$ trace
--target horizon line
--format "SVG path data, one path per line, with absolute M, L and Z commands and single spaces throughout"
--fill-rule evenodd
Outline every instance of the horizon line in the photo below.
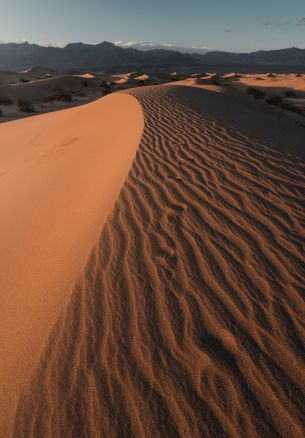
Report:
M 293 49 L 301 50 L 305 50 L 305 46 L 304 48 L 294 46 L 288 47 L 284 47 L 276 49 L 261 49 L 250 51 L 240 51 L 216 49 L 210 49 L 206 47 L 181 46 L 173 44 L 156 43 L 144 43 L 146 44 L 151 44 L 151 49 L 145 51 L 154 50 L 155 45 L 159 47 L 159 50 L 163 50 L 176 51 L 177 48 L 188 50 L 194 50 L 193 54 L 196 54 L 195 49 L 204 50 L 208 53 L 215 52 L 222 52 L 239 54 L 244 53 L 251 53 L 262 52 L 277 51 Z M 80 41 L 73 41 L 66 43 L 51 43 L 29 42 L 28 40 L 16 41 L 5 41 L 1 40 L 0 45 L 12 44 L 21 45 L 23 44 L 34 45 L 47 48 L 51 47 L 54 48 L 63 49 L 70 45 L 75 44 L 81 44 L 87 46 L 96 46 L 100 45 L 104 43 L 112 44 L 117 47 L 124 49 L 132 49 L 140 51 L 144 51 L 137 47 L 129 46 L 125 47 L 115 43 L 125 43 L 125 41 L 109 41 L 105 40 L 97 43 L 87 43 Z M 139 40 L 138 45 L 145 42 L 140 41 Z M 185 53 L 179 50 L 177 50 L 181 53 Z

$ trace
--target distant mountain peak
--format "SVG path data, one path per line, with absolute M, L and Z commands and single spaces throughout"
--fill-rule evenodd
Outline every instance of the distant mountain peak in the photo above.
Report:
M 117 47 L 115 44 L 107 41 L 104 41 L 98 44 L 97 45 L 97 46 L 110 47 Z

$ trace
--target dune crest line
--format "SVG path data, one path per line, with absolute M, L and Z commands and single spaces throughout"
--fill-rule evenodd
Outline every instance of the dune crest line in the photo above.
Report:
M 305 155 L 302 147 L 305 143 L 305 131 L 289 122 L 279 123 L 275 116 L 260 115 L 232 99 L 210 92 L 183 87 L 163 86 L 130 91 L 141 103 L 145 118 L 145 128 L 137 155 L 125 184 L 84 271 L 75 288 L 69 305 L 54 327 L 34 379 L 19 401 L 14 430 L 14 437 L 91 437 L 299 437 L 304 435 L 305 414 L 304 328 L 305 228 Z M 259 130 L 255 138 L 255 124 L 259 122 Z M 295 138 L 289 138 L 289 133 L 295 131 Z

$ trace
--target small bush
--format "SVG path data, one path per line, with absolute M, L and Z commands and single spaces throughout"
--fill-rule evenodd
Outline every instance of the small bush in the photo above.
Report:
M 278 95 L 273 95 L 275 96 L 271 96 L 266 99 L 266 103 L 267 103 L 271 105 L 277 106 L 282 103 L 282 97 Z
M 113 92 L 109 89 L 105 89 L 104 91 L 103 89 L 103 95 L 105 96 L 112 93 Z
M 67 93 L 68 92 L 64 92 L 61 94 L 57 94 L 56 99 L 57 101 L 66 102 L 71 102 L 73 100 L 71 94 Z
M 18 106 L 20 111 L 22 112 L 31 113 L 35 111 L 35 108 L 31 101 L 20 99 L 18 99 Z
M 182 79 L 179 77 L 171 77 L 171 82 L 181 81 L 180 80 Z
M 44 103 L 49 103 L 54 101 L 55 99 L 54 95 L 50 95 L 50 96 L 45 97 L 42 99 Z
M 3 117 L 3 112 L 0 108 L 0 117 Z
M 297 106 L 287 102 L 283 102 L 281 106 L 282 106 L 283 109 L 294 112 L 301 115 L 304 113 L 304 110 L 301 108 Z
M 252 96 L 257 99 L 264 99 L 265 95 L 265 93 L 261 90 L 253 87 L 249 87 L 247 90 L 247 94 Z
M 213 85 L 220 86 L 222 85 L 219 81 L 215 80 L 212 80 L 211 82 Z
M 29 83 L 30 81 L 30 80 L 22 78 L 21 78 L 18 80 L 22 83 Z
M 82 85 L 85 87 L 88 87 L 88 82 L 86 81 L 82 81 Z
M 102 84 L 101 82 L 100 87 L 105 88 L 110 90 L 110 88 L 111 90 L 110 83 L 105 82 L 107 81 L 102 81 Z
M 296 95 L 294 91 L 293 90 L 289 90 L 285 92 L 285 97 L 290 98 L 296 97 Z
M 57 101 L 62 102 L 70 102 L 72 101 L 72 97 L 70 93 L 66 91 L 61 88 L 56 88 L 54 89 L 55 93 L 56 94 L 43 98 L 43 102 L 45 102 L 45 103 Z
M 0 105 L 3 105 L 8 106 L 13 104 L 13 102 L 9 97 L 5 96 L 0 96 Z

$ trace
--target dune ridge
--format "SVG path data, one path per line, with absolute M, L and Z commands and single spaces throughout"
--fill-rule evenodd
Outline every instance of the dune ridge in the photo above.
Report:
M 122 94 L 111 96 L 81 107 L 7 123 L 0 126 L 0 277 L 0 438 L 10 437 L 9 429 L 13 421 L 16 402 L 37 365 L 41 352 L 59 313 L 69 300 L 71 291 L 86 263 L 92 247 L 95 242 L 127 176 L 140 140 L 144 123 L 141 106 L 134 97 Z
M 289 122 L 279 124 L 275 116 L 258 113 L 227 97 L 214 93 L 185 87 L 163 86 L 130 91 L 141 103 L 145 118 L 145 128 L 140 146 L 128 177 L 83 273 L 76 285 L 70 302 L 55 325 L 32 382 L 19 401 L 14 430 L 15 437 L 211 437 L 301 437 L 304 433 L 305 377 L 304 367 L 305 189 L 305 131 Z

